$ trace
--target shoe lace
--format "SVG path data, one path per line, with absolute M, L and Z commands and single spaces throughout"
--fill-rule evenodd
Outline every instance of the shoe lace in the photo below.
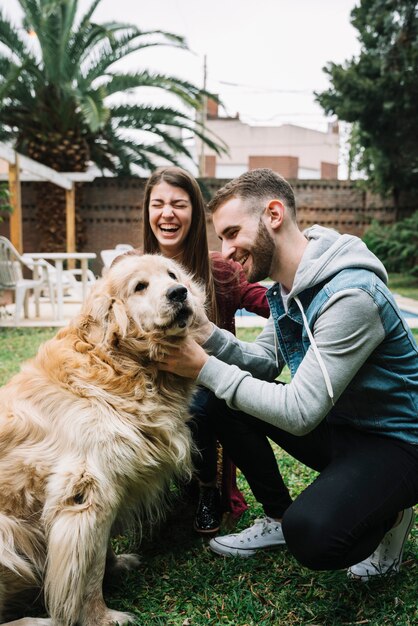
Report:
M 378 574 L 390 574 L 393 568 L 395 568 L 397 564 L 396 560 L 390 563 L 389 550 L 392 538 L 392 533 L 388 532 L 385 536 L 382 541 L 376 549 L 369 558 L 368 560 L 370 564 Z
M 393 548 L 394 534 L 396 531 L 397 526 L 387 532 L 379 545 L 373 553 L 361 563 L 368 568 L 373 569 L 378 575 L 390 575 L 395 572 L 399 571 L 399 568 L 402 556 L 403 544 L 411 526 L 411 521 L 408 522 L 408 518 L 405 518 L 404 524 L 404 528 L 401 528 L 401 532 L 405 531 L 405 535 L 403 541 L 398 546 L 395 538 L 395 551 Z
M 261 537 L 267 533 L 272 533 L 271 522 L 268 518 L 259 518 L 254 520 L 254 524 L 246 529 L 242 530 L 240 534 L 240 541 L 244 543 L 244 540 L 249 541 L 253 538 L 257 538 L 260 534 Z M 278 525 L 273 530 L 278 530 Z

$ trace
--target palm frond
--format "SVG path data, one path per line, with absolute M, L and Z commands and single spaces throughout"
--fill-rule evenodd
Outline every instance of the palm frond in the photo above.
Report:
M 161 123 L 166 124 L 171 119 L 177 117 L 189 121 L 189 115 L 169 106 L 140 105 L 132 104 L 117 104 L 109 107 L 111 111 L 112 119 L 117 120 L 118 124 L 120 123 L 131 124 L 134 128 L 138 126 Z
M 98 24 L 90 24 L 85 26 L 83 30 L 75 34 L 69 42 L 69 53 L 80 65 L 88 63 L 91 54 L 100 50 L 106 52 L 119 49 L 121 44 L 125 45 L 138 36 L 138 29 L 134 26 L 127 27 L 115 24 L 113 30 Z
M 16 58 L 22 61 L 26 58 L 28 53 L 26 44 L 19 32 L 16 28 L 5 15 L 0 8 L 0 41 L 7 49 L 10 55 L 16 59 Z
M 79 21 L 76 27 L 76 32 L 80 32 L 81 31 L 87 26 L 92 23 L 91 22 L 91 18 L 98 5 L 101 1 L 102 0 L 93 0 L 90 6 L 82 16 Z
M 191 158 L 190 150 L 181 138 L 183 131 L 200 137 L 217 152 L 224 150 L 224 146 L 195 121 L 189 111 L 201 108 L 204 92 L 192 83 L 179 78 L 141 68 L 139 72 L 123 74 L 114 70 L 114 65 L 129 54 L 137 53 L 152 46 L 171 46 L 187 49 L 185 40 L 182 36 L 161 30 L 142 30 L 134 25 L 120 22 L 94 23 L 92 17 L 101 0 L 91 0 L 87 9 L 78 20 L 78 0 L 18 0 L 25 13 L 24 25 L 36 30 L 38 47 L 33 54 L 30 45 L 19 36 L 19 30 L 0 12 L 0 42 L 4 43 L 0 56 L 0 128 L 25 153 L 33 148 L 34 152 L 59 154 L 61 160 L 66 157 L 65 142 L 70 137 L 77 137 L 83 147 L 83 158 L 91 158 L 98 166 L 116 172 L 129 172 L 131 162 L 151 169 L 158 158 L 175 163 L 180 154 Z M 178 106 L 150 106 L 141 104 L 141 91 L 142 87 L 151 87 L 170 94 Z M 114 95 L 129 95 L 139 103 L 134 105 L 114 105 Z M 137 140 L 138 131 L 145 131 L 146 141 Z
M 188 51 L 188 46 L 184 37 L 173 33 L 161 30 L 142 30 L 131 24 L 117 23 L 113 22 L 111 23 L 105 23 L 101 25 L 111 32 L 115 31 L 118 29 L 136 29 L 138 37 L 157 37 L 160 43 L 156 45 L 169 45 L 172 47 L 179 47 Z
M 123 172 L 132 173 L 132 165 L 136 165 L 141 167 L 150 171 L 156 168 L 156 156 L 159 159 L 163 159 L 175 165 L 179 165 L 180 163 L 175 154 L 170 150 L 165 149 L 163 145 L 155 144 L 149 144 L 142 142 L 135 142 L 127 140 L 123 141 L 125 153 L 129 158 L 129 162 L 121 164 Z
M 0 141 L 4 142 L 5 143 L 9 143 L 14 137 L 14 133 L 5 127 L 0 127 Z
M 112 37 L 105 37 L 103 33 L 88 45 L 86 41 L 83 42 L 83 54 L 79 57 L 81 62 L 86 61 L 83 66 L 83 73 L 87 82 L 91 82 L 107 71 L 114 63 L 130 54 L 152 47 L 174 46 L 169 39 L 164 37 L 165 33 L 162 31 L 141 31 L 131 26 L 129 29 L 124 27 L 120 32 L 114 32 Z M 156 39 L 147 39 L 147 37 L 153 35 L 157 33 L 160 37 Z M 183 49 L 187 49 L 186 43 L 182 42 L 177 46 Z M 170 37 L 172 33 L 167 33 Z
M 118 125 L 125 128 L 139 129 L 160 134 L 160 126 L 169 126 L 189 131 L 191 135 L 196 135 L 201 139 L 213 150 L 219 155 L 227 152 L 227 146 L 216 134 L 209 130 L 196 120 L 191 120 L 189 115 L 178 111 L 170 107 L 163 107 L 128 105 L 118 105 L 111 108 L 111 115 L 113 120 L 117 120 Z
M 87 93 L 83 93 L 79 100 L 79 106 L 85 120 L 91 132 L 97 132 L 108 120 L 110 113 L 109 109 L 104 106 L 104 99 L 100 89 L 98 90 L 91 90 Z
M 10 62 L 8 64 L 6 59 L 0 59 L 0 109 L 4 107 L 9 94 L 12 90 L 18 79 L 22 71 L 22 66 L 18 66 Z
M 202 101 L 201 91 L 198 87 L 187 81 L 160 73 L 152 73 L 144 69 L 143 71 L 135 73 L 123 73 L 125 74 L 114 73 L 106 86 L 107 94 L 111 95 L 116 93 L 134 89 L 138 87 L 153 87 L 167 91 L 177 96 L 185 104 L 194 108 L 200 108 Z
M 43 26 L 43 14 L 44 6 L 42 5 L 49 4 L 49 10 L 51 10 L 52 1 L 49 3 L 45 3 L 40 0 L 18 0 L 21 7 L 24 12 L 24 19 L 23 26 L 28 30 L 33 30 L 37 33 L 41 31 Z

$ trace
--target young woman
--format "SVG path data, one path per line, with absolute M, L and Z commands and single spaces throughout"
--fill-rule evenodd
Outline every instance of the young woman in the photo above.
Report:
M 196 278 L 201 280 L 206 286 L 208 317 L 220 327 L 235 333 L 234 317 L 237 310 L 243 308 L 268 318 L 270 314 L 264 287 L 258 284 L 251 284 L 247 282 L 239 264 L 224 260 L 219 253 L 208 251 L 205 208 L 202 195 L 196 180 L 186 171 L 177 167 L 167 167 L 155 171 L 147 181 L 144 198 L 143 231 L 143 253 L 158 253 L 177 260 Z M 216 434 L 213 429 L 210 416 L 212 393 L 200 387 L 191 407 L 192 418 L 191 425 L 194 439 L 201 454 L 195 460 L 196 477 L 199 483 L 199 500 L 194 523 L 195 530 L 202 533 L 215 533 L 220 527 L 222 512 L 228 512 L 234 517 L 238 517 L 246 508 L 245 501 L 235 485 L 235 468 L 224 454 L 222 464 L 221 494 L 218 488 L 217 464 L 218 460 Z M 218 401 L 216 410 L 220 411 Z

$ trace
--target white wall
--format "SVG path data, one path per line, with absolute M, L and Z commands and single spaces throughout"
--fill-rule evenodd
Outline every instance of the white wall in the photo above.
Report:
M 218 118 L 207 121 L 207 127 L 225 142 L 229 148 L 229 155 L 216 156 L 216 177 L 223 177 L 236 176 L 248 169 L 249 156 L 290 156 L 299 158 L 299 172 L 301 178 L 320 178 L 321 162 L 333 163 L 337 165 L 339 160 L 339 134 L 331 131 L 323 132 L 290 124 L 279 126 L 250 126 L 235 118 Z M 216 153 L 205 147 L 205 154 L 212 155 Z

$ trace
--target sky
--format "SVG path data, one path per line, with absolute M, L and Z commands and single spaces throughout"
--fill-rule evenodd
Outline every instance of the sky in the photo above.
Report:
M 278 125 L 289 122 L 325 131 L 326 122 L 322 109 L 314 100 L 313 92 L 326 89 L 329 81 L 322 69 L 328 61 L 340 63 L 357 55 L 359 48 L 355 30 L 350 23 L 350 12 L 358 0 L 148 0 L 102 0 L 94 14 L 96 21 L 121 21 L 135 24 L 142 29 L 160 29 L 183 35 L 186 39 L 191 52 L 171 48 L 151 49 L 132 55 L 124 64 L 124 69 L 138 69 L 142 67 L 178 76 L 203 87 L 204 75 L 204 60 L 206 56 L 207 88 L 220 96 L 225 106 L 224 113 L 233 116 L 238 112 L 243 122 L 256 125 Z M 17 23 L 22 14 L 17 0 L 0 0 L 0 5 L 9 17 Z M 80 11 L 84 11 L 91 4 L 90 0 L 79 0 Z

